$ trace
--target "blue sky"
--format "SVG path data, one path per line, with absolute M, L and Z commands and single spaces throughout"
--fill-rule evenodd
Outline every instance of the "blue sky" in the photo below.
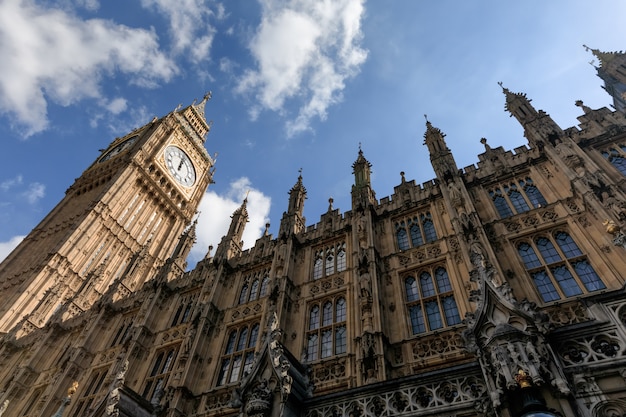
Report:
M 59 202 L 68 187 L 114 138 L 203 96 L 209 89 L 214 94 L 205 111 L 214 124 L 206 144 L 210 154 L 218 153 L 215 178 L 200 208 L 198 241 L 192 252 L 191 266 L 204 255 L 209 244 L 216 245 L 226 230 L 232 214 L 249 190 L 248 207 L 251 217 L 243 239 L 249 248 L 269 221 L 274 235 L 300 168 L 309 195 L 304 207 L 308 225 L 316 223 L 328 207 L 329 196 L 342 212 L 350 210 L 351 167 L 360 146 L 373 166 L 373 186 L 378 198 L 391 195 L 403 170 L 407 179 L 422 183 L 434 177 L 423 138 L 425 116 L 443 131 L 460 167 L 476 163 L 483 136 L 491 146 L 512 149 L 525 143 L 520 125 L 504 111 L 504 97 L 498 82 L 515 92 L 526 92 L 536 108 L 545 110 L 564 128 L 575 125 L 581 112 L 573 103 L 579 99 L 592 108 L 611 105 L 591 62 L 594 58 L 582 45 L 609 51 L 626 49 L 625 1 L 529 0 L 524 2 L 439 0 L 229 0 L 224 2 L 195 0 L 1 0 L 0 5 L 0 127 L 3 148 L 0 169 L 0 260 Z

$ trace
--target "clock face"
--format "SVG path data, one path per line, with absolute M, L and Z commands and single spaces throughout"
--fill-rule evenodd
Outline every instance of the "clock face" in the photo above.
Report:
M 181 149 L 175 146 L 168 146 L 165 150 L 164 154 L 167 167 L 170 173 L 178 183 L 188 187 L 192 186 L 195 183 L 196 175 L 194 167 L 188 155 Z
M 104 154 L 97 162 L 104 162 L 119 154 L 131 146 L 132 146 L 139 136 L 137 135 L 127 139 L 114 147 Z

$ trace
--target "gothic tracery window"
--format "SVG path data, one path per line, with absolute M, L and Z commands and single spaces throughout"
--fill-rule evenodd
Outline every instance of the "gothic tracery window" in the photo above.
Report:
M 84 389 L 81 394 L 80 398 L 77 402 L 74 410 L 73 417 L 78 417 L 84 415 L 89 415 L 91 410 L 98 404 L 93 402 L 98 396 L 99 391 L 103 388 L 103 383 L 108 371 L 108 367 L 104 367 L 93 371 Z
M 551 234 L 540 235 L 530 239 L 526 239 L 517 243 L 517 251 L 544 302 L 550 302 L 591 292 L 605 289 L 606 287 L 585 256 L 569 234 L 563 231 L 557 231 Z
M 608 150 L 601 153 L 622 175 L 626 176 L 626 145 L 619 145 Z
M 236 382 L 241 379 L 244 375 L 250 371 L 253 363 L 255 347 L 258 339 L 259 327 L 257 322 L 252 324 L 230 330 L 222 359 L 217 382 L 218 386 Z
M 195 300 L 197 297 L 196 293 L 183 296 L 180 301 L 177 309 L 174 315 L 171 323 L 171 327 L 188 322 L 191 318 L 191 314 Z
M 505 218 L 518 214 L 524 213 L 534 208 L 538 208 L 547 205 L 547 202 L 537 187 L 529 177 L 515 181 L 489 190 L 489 194 L 500 217 Z
M 395 223 L 396 239 L 399 250 L 407 250 L 413 247 L 417 247 L 430 242 L 437 240 L 437 233 L 430 213 L 426 212 L 409 218 L 400 220 Z
M 345 353 L 347 348 L 346 317 L 346 300 L 342 295 L 333 299 L 326 299 L 321 302 L 316 302 L 310 306 L 308 312 L 307 334 L 305 354 L 306 361 L 310 362 Z
M 459 324 L 461 320 L 447 271 L 441 266 L 436 266 L 405 277 L 404 282 L 406 301 L 406 306 L 409 318 L 412 334 L 417 334 L 435 330 L 448 326 Z
M 319 249 L 315 250 L 314 255 L 312 278 L 315 280 L 341 272 L 345 271 L 347 267 L 346 246 L 345 242 L 338 242 Z
M 150 373 L 146 378 L 145 387 L 142 396 L 148 400 L 150 400 L 154 395 L 155 391 L 159 388 L 164 388 L 171 373 L 178 350 L 179 345 L 167 347 L 156 352 Z
M 244 304 L 248 302 L 254 301 L 268 295 L 268 288 L 270 280 L 268 269 L 263 269 L 247 274 L 244 278 L 242 287 L 239 295 L 238 304 Z

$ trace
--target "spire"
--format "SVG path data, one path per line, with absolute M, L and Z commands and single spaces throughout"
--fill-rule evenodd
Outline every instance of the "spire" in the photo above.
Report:
M 616 58 L 624 54 L 620 52 L 603 52 L 597 49 L 590 48 L 586 45 L 582 45 L 588 52 L 591 51 L 594 56 L 600 61 L 600 67 L 606 67 Z
M 515 117 L 524 129 L 524 136 L 528 139 L 529 143 L 532 147 L 538 146 L 549 141 L 553 143 L 555 139 L 563 134 L 562 130 L 548 114 L 541 110 L 538 111 L 530 104 L 532 100 L 527 98 L 526 93 L 513 93 L 507 88 L 503 87 L 503 82 L 498 82 L 505 96 L 505 110 L 509 112 L 511 117 Z
M 591 51 L 596 58 L 600 61 L 600 66 L 596 67 L 597 75 L 605 82 L 603 87 L 613 98 L 613 105 L 615 109 L 626 114 L 626 74 L 623 69 L 626 68 L 626 54 L 623 52 L 602 52 L 597 49 L 592 49 L 583 44 L 587 51 Z
M 426 131 L 424 135 L 424 144 L 428 147 L 431 163 L 438 179 L 446 183 L 453 177 L 458 176 L 458 169 L 453 156 L 445 141 L 445 134 L 438 128 L 434 127 L 428 119 L 426 115 L 424 115 L 426 119 Z
M 181 265 L 183 265 L 192 247 L 196 240 L 196 235 L 197 219 L 192 222 L 192 223 L 182 234 L 179 239 L 179 241 L 171 257 L 173 259 L 180 262 Z
M 303 184 L 302 179 L 302 169 L 300 169 L 298 178 L 296 183 L 289 192 L 290 197 L 289 199 L 288 214 L 297 214 L 301 216 L 303 213 L 304 200 L 306 199 L 307 191 Z
M 188 134 L 204 143 L 207 135 L 211 128 L 212 122 L 207 122 L 205 114 L 205 107 L 207 102 L 211 99 L 212 95 L 210 91 L 204 95 L 202 100 L 197 104 L 195 99 L 192 104 L 180 110 L 180 105 L 175 109 L 174 114 L 179 120 L 183 128 Z
M 303 215 L 304 201 L 307 197 L 307 192 L 302 180 L 302 167 L 299 170 L 299 175 L 296 183 L 289 192 L 289 201 L 288 210 L 284 212 L 281 220 L 280 227 L 279 236 L 283 238 L 289 235 L 298 233 L 305 229 L 305 218 Z
M 245 228 L 245 224 L 247 223 L 249 218 L 247 208 L 247 194 L 240 207 L 236 209 L 231 217 L 232 220 L 229 228 L 228 235 L 229 236 L 239 241 L 241 240 Z
M 224 236 L 219 244 L 214 257 L 217 261 L 226 260 L 231 258 L 240 254 L 242 250 L 243 244 L 242 236 L 245 229 L 245 225 L 248 221 L 247 200 L 247 194 L 240 207 L 236 209 L 231 217 L 231 223 L 227 235 Z
M 366 207 L 369 205 L 376 205 L 375 193 L 372 188 L 371 183 L 371 169 L 372 165 L 364 156 L 359 142 L 359 149 L 357 159 L 352 165 L 355 182 L 352 188 L 352 205 L 353 209 Z
M 498 83 L 502 89 L 505 96 L 505 110 L 509 112 L 511 117 L 514 117 L 523 125 L 525 121 L 529 120 L 537 115 L 537 112 L 530 103 L 532 100 L 527 98 L 526 93 L 512 93 L 508 88 L 504 87 L 502 81 Z
M 203 117 L 205 117 L 205 106 L 208 101 L 212 98 L 212 93 L 213 92 L 210 91 L 206 92 L 202 99 L 200 103 L 196 104 L 195 105 L 195 100 L 193 105 L 197 113 Z

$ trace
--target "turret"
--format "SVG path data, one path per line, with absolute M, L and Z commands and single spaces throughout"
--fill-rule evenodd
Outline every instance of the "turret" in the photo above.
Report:
M 359 148 L 359 151 L 357 159 L 352 165 L 355 182 L 352 188 L 352 208 L 354 209 L 367 207 L 367 206 L 376 204 L 376 197 L 371 185 L 371 163 L 364 157 L 362 149 Z
M 598 60 L 600 65 L 595 67 L 598 75 L 605 83 L 603 87 L 613 98 L 613 105 L 615 109 L 626 114 L 626 54 L 623 52 L 602 52 L 597 49 L 592 49 L 583 44 L 587 51 L 591 51 Z
M 428 148 L 430 155 L 431 164 L 437 177 L 441 182 L 446 183 L 451 179 L 459 175 L 457 166 L 453 156 L 450 150 L 447 146 L 444 139 L 445 135 L 439 129 L 433 126 L 427 119 L 426 124 L 426 131 L 424 135 L 424 143 Z
M 181 236 L 177 245 L 171 257 L 178 264 L 184 269 L 186 265 L 186 260 L 189 253 L 196 240 L 196 232 L 197 220 L 193 220 L 195 221 L 185 230 Z
M 528 140 L 531 147 L 537 147 L 541 148 L 547 142 L 555 144 L 556 139 L 563 135 L 563 131 L 549 115 L 542 110 L 537 111 L 530 103 L 532 101 L 523 93 L 513 93 L 507 88 L 503 87 L 501 82 L 498 84 L 501 86 L 506 98 L 505 105 L 505 110 L 509 112 L 511 117 L 515 117 L 522 126 L 524 130 L 524 135 Z
M 243 201 L 241 206 L 236 210 L 231 217 L 231 223 L 227 234 L 222 239 L 219 245 L 218 245 L 214 259 L 217 261 L 227 260 L 240 254 L 242 250 L 243 244 L 242 236 L 245 229 L 245 225 L 248 221 L 247 202 L 247 196 Z
M 288 210 L 284 212 L 281 220 L 279 237 L 283 238 L 291 234 L 296 234 L 305 229 L 305 218 L 303 215 L 304 205 L 304 201 L 307 197 L 307 191 L 303 184 L 302 179 L 301 170 L 296 183 L 289 192 L 289 199 Z

